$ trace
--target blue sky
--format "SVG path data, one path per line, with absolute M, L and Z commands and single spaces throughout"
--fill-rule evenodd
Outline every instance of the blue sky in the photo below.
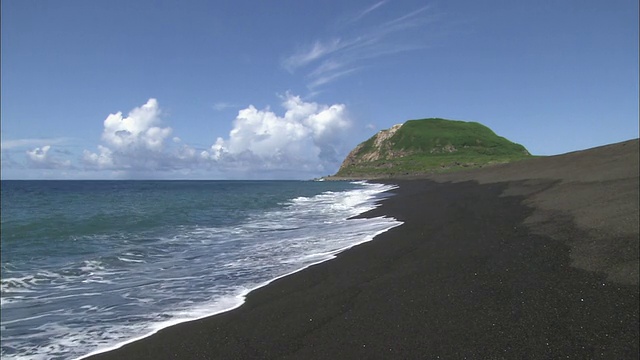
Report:
M 526 146 L 533 154 L 550 155 L 579 150 L 638 137 L 638 4 L 637 0 L 449 1 L 147 1 L 61 1 L 3 0 L 2 4 L 1 103 L 2 179 L 259 179 L 308 178 L 334 173 L 349 150 L 378 131 L 410 119 L 435 117 L 482 122 L 500 135 Z

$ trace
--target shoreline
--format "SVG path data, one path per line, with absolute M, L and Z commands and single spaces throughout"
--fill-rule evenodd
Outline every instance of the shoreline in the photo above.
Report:
M 179 320 L 176 322 L 159 328 L 147 334 L 117 344 L 112 347 L 95 351 L 85 355 L 75 358 L 75 360 L 81 360 L 89 358 L 93 356 L 117 350 L 129 344 L 151 337 L 161 331 L 180 324 L 192 322 L 208 318 L 238 309 L 240 307 L 245 303 L 247 298 L 250 294 L 252 292 L 268 285 L 282 278 L 293 275 L 310 267 L 335 259 L 340 253 L 353 247 L 373 240 L 379 235 L 391 229 L 376 232 L 371 238 L 337 250 L 332 253 L 330 258 L 324 259 L 288 273 L 286 273 L 264 282 L 252 288 L 244 290 L 239 294 L 235 296 L 240 302 L 234 306 L 189 320 Z
M 435 175 L 428 179 L 380 181 L 399 185 L 395 196 L 382 199 L 382 205 L 360 216 L 391 216 L 404 223 L 338 254 L 335 258 L 282 277 L 249 293 L 241 307 L 214 316 L 170 326 L 144 339 L 126 344 L 118 349 L 83 358 L 100 359 L 133 358 L 323 358 L 440 357 L 505 358 L 574 356 L 578 358 L 638 358 L 638 276 L 628 269 L 638 261 L 637 238 L 638 144 L 636 140 L 586 151 L 478 171 Z M 593 249 L 603 249 L 610 263 L 603 263 Z M 632 214 L 612 214 L 610 208 L 631 209 Z M 605 223 L 585 226 L 585 219 Z M 550 200 L 561 197 L 559 204 Z M 628 241 L 633 234 L 636 243 Z
M 341 253 L 354 247 L 367 242 L 372 241 L 379 235 L 403 224 L 401 222 L 388 228 L 374 233 L 357 242 L 332 251 L 326 254 L 327 257 L 290 272 L 281 275 L 263 282 L 251 288 L 246 289 L 233 297 L 238 300 L 238 303 L 230 307 L 191 319 L 170 321 L 167 325 L 162 325 L 146 334 L 118 343 L 110 347 L 104 349 L 96 350 L 87 354 L 73 358 L 76 360 L 84 360 L 99 355 L 117 350 L 129 344 L 144 340 L 155 335 L 159 332 L 177 325 L 193 322 L 212 317 L 232 311 L 244 305 L 248 297 L 252 292 L 268 285 L 282 278 L 295 274 L 308 268 L 334 259 Z M 388 197 L 385 193 L 393 191 L 396 187 L 392 187 L 391 189 L 383 191 L 376 195 L 381 198 L 374 203 L 378 205 L 380 201 Z M 354 217 L 352 218 L 358 218 L 361 214 Z

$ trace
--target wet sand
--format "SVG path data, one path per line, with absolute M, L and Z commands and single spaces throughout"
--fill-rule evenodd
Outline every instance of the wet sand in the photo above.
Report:
M 589 150 L 464 172 L 388 181 L 399 185 L 394 196 L 383 201 L 380 207 L 362 216 L 393 216 L 405 224 L 340 254 L 337 258 L 280 279 L 249 294 L 245 304 L 233 311 L 167 328 L 152 336 L 90 359 L 339 359 L 376 358 L 509 359 L 570 358 L 639 359 L 638 209 L 639 203 L 638 139 Z

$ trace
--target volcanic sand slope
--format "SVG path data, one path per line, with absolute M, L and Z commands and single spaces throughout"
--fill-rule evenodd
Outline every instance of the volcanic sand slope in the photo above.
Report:
M 509 181 L 510 185 L 503 195 L 526 195 L 525 204 L 536 209 L 525 221 L 536 233 L 549 236 L 571 246 L 572 265 L 587 270 L 607 273 L 608 279 L 627 284 L 638 284 L 640 280 L 639 243 L 639 139 L 623 142 L 566 154 L 535 159 L 462 172 L 432 175 L 428 178 L 440 181 L 462 181 L 473 180 L 483 184 Z M 572 222 L 582 232 L 570 234 L 562 225 L 566 221 Z

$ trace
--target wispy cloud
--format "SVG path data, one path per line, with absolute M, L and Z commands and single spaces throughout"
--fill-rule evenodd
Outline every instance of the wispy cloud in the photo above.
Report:
M 356 22 L 360 20 L 370 13 L 388 2 L 388 0 L 384 0 L 378 2 L 363 10 L 350 20 L 350 22 Z
M 350 68 L 340 71 L 324 71 L 318 74 L 318 76 L 312 76 L 313 80 L 308 84 L 308 88 L 315 89 L 322 85 L 327 84 L 352 73 L 358 70 L 358 68 Z
M 404 15 L 387 22 L 382 26 L 388 28 L 395 26 L 402 24 L 404 28 L 405 27 L 412 27 L 417 24 L 416 20 L 421 20 L 416 17 L 420 14 L 432 8 L 432 5 L 427 5 L 415 10 L 410 12 Z
M 0 147 L 4 150 L 8 150 L 12 149 L 29 147 L 50 145 L 66 143 L 69 139 L 67 138 L 43 138 L 39 139 L 33 138 L 27 138 L 25 139 L 1 140 Z
M 214 110 L 218 111 L 222 111 L 228 109 L 237 107 L 237 105 L 231 103 L 225 102 L 218 102 L 213 105 Z
M 350 45 L 350 44 L 342 42 L 340 38 L 335 38 L 325 42 L 315 41 L 309 48 L 301 49 L 292 55 L 286 58 L 283 62 L 284 67 L 288 70 L 292 72 L 299 68 L 304 66 L 316 60 L 336 52 Z
M 357 25 L 362 19 L 388 2 L 384 0 L 376 3 L 360 11 L 348 21 L 346 27 L 343 31 L 346 35 L 336 34 L 325 39 L 318 38 L 310 42 L 308 46 L 300 48 L 282 60 L 283 67 L 293 73 L 301 70 L 307 80 L 307 86 L 312 90 L 335 81 L 359 70 L 364 67 L 365 61 L 394 54 L 421 49 L 427 46 L 426 41 L 417 30 L 426 30 L 426 26 L 433 21 L 434 15 L 430 12 L 431 6 L 426 6 L 406 12 L 400 16 L 383 18 L 379 19 L 376 25 L 362 28 Z

